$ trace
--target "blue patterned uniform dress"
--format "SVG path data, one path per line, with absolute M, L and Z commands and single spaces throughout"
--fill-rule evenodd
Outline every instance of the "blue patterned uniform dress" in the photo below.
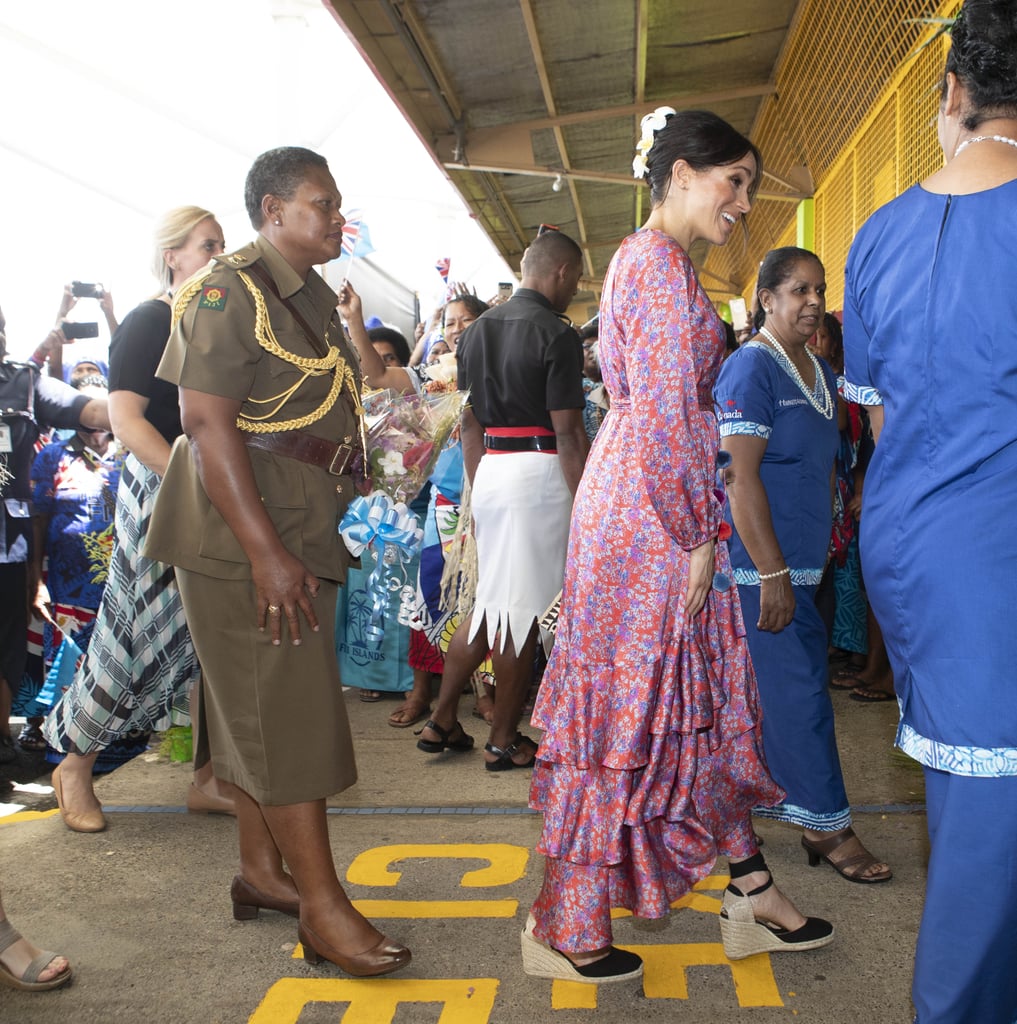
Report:
M 1004 623 L 1005 610 L 1017 604 L 1017 552 L 1011 522 L 1017 498 L 1017 309 L 1014 247 L 1017 236 L 1017 181 L 994 190 L 967 196 L 933 195 L 916 186 L 873 216 L 858 235 L 849 264 L 845 316 L 847 398 L 866 404 L 886 402 L 886 425 L 867 473 L 861 547 L 871 603 L 887 637 L 902 714 L 898 745 L 925 765 L 966 776 L 1017 775 L 1017 688 L 1010 684 L 1017 662 L 1017 631 Z M 910 239 L 906 248 L 887 244 L 886 232 Z M 992 236 L 1000 238 L 999 263 L 992 262 Z M 958 274 L 958 267 L 981 268 L 984 272 Z
M 797 606 L 792 623 L 778 634 L 759 631 L 760 587 L 758 574 L 736 531 L 732 534 L 730 550 L 763 710 L 763 734 L 766 759 L 775 781 L 788 793 L 785 802 L 775 807 L 757 809 L 756 814 L 822 831 L 836 831 L 850 825 L 850 813 L 837 752 L 828 680 L 826 631 L 815 602 L 815 592 L 823 572 L 830 539 L 832 511 L 831 476 L 839 439 L 836 417 L 836 382 L 827 364 L 820 362 L 834 405 L 834 417 L 828 420 L 811 405 L 786 368 L 783 356 L 758 341 L 741 346 L 723 365 L 715 390 L 721 436 L 748 435 L 766 439 L 767 445 L 759 471 L 766 491 L 778 544 L 790 571 Z
M 885 423 L 866 477 L 860 545 L 870 605 L 883 628 L 901 711 L 897 745 L 925 766 L 927 812 L 931 843 L 925 908 L 918 940 L 913 996 L 920 1024 L 1010 1024 L 1017 1019 L 1017 877 L 1012 867 L 1017 838 L 1017 633 L 1011 621 L 1017 598 L 1017 549 L 1011 520 L 1017 499 L 1017 180 L 975 193 L 945 196 L 915 186 L 871 216 L 856 237 L 847 263 L 844 323 L 846 398 L 885 409 Z

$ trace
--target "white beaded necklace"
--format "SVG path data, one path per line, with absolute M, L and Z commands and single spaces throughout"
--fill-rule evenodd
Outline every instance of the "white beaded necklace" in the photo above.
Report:
M 1017 140 L 1006 136 L 995 134 L 997 135 L 985 135 L 972 137 L 966 140 L 958 146 L 954 153 L 954 158 L 958 155 L 968 146 L 974 143 L 985 141 L 995 141 L 1017 147 Z
M 832 419 L 834 406 L 824 375 L 818 361 L 814 355 L 806 349 L 806 353 L 813 364 L 817 386 L 822 395 L 822 402 L 817 401 L 815 391 L 807 386 L 801 374 L 774 335 L 764 326 L 759 329 L 759 333 L 769 341 L 783 358 L 786 368 L 802 392 L 816 411 L 822 415 L 828 420 Z

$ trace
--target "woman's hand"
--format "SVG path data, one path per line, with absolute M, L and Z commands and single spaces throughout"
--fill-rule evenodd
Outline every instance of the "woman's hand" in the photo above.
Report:
M 713 583 L 714 567 L 715 541 L 711 540 L 691 550 L 690 557 L 689 574 L 685 609 L 687 617 L 693 617 L 701 611 L 705 604 Z
M 765 632 L 778 633 L 792 622 L 796 603 L 789 575 L 785 573 L 778 577 L 760 581 L 760 613 L 757 628 Z
M 64 335 L 59 324 L 47 334 L 43 342 L 38 345 L 32 356 L 33 361 L 40 365 L 44 364 L 56 350 L 61 350 L 65 344 L 70 344 Z
M 58 313 L 56 322 L 58 327 L 70 311 L 77 303 L 78 299 L 73 293 L 73 287 L 71 283 L 67 283 L 64 287 L 58 309 Z
M 53 609 L 51 597 L 45 583 L 40 581 L 35 588 L 31 610 L 42 620 L 51 624 L 56 625 L 53 615 Z
M 341 316 L 349 323 L 355 318 L 359 320 L 362 319 L 362 305 L 360 297 L 346 279 L 344 280 L 338 292 L 337 308 Z
M 117 329 L 118 325 L 115 315 L 113 304 L 113 298 L 111 294 L 108 290 L 103 290 L 102 294 L 98 301 L 100 307 L 107 322 L 108 327 L 111 334 Z
M 319 592 L 319 580 L 307 570 L 299 559 L 284 550 L 275 557 L 252 561 L 252 577 L 255 588 L 259 632 L 269 628 L 274 646 L 281 644 L 281 629 L 283 617 L 287 620 L 292 644 L 296 646 L 302 643 L 299 610 L 315 633 L 320 629 L 312 601 Z

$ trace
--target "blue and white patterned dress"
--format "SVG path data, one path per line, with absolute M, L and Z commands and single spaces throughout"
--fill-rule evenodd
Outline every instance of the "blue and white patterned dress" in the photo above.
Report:
M 784 804 L 755 811 L 762 816 L 792 822 L 820 832 L 846 828 L 851 821 L 834 734 L 833 710 L 828 689 L 827 634 L 815 602 L 815 593 L 824 569 L 831 531 L 831 474 L 839 440 L 835 409 L 836 383 L 830 367 L 820 362 L 835 407 L 831 420 L 817 412 L 792 377 L 785 358 L 759 341 L 745 344 L 724 363 L 715 390 L 721 436 L 747 435 L 766 439 L 767 445 L 759 471 L 770 507 L 774 531 L 791 576 L 796 602 L 795 615 L 790 625 L 777 634 L 759 631 L 760 589 L 758 572 L 735 530 L 729 545 L 763 711 L 763 738 L 767 763 L 776 782 L 788 793 Z
M 1017 308 L 1012 247 L 1017 215 L 1017 181 L 971 195 L 936 195 L 915 186 L 871 217 L 854 242 L 848 266 L 845 314 L 846 397 L 863 404 L 886 404 L 886 422 L 866 477 L 861 553 L 872 607 L 883 628 L 901 710 L 897 745 L 924 765 L 958 775 L 993 777 L 1017 775 L 1017 691 L 1012 682 L 1017 659 L 1017 634 L 1007 615 L 1017 602 L 1017 545 L 1013 541 L 1012 515 L 1017 501 Z M 982 265 L 985 273 L 957 272 Z M 908 245 L 890 244 L 904 233 Z

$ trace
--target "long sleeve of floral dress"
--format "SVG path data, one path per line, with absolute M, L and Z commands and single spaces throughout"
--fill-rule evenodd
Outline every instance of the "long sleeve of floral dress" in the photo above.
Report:
M 688 256 L 675 242 L 660 232 L 644 231 L 633 237 L 627 259 L 620 260 L 605 286 L 600 335 L 611 334 L 620 343 L 604 372 L 612 401 L 629 400 L 638 464 L 650 503 L 667 532 L 687 551 L 717 536 L 721 512 L 714 490 L 718 438 L 711 393 L 722 350 L 722 327 L 709 300 L 699 286 Z

